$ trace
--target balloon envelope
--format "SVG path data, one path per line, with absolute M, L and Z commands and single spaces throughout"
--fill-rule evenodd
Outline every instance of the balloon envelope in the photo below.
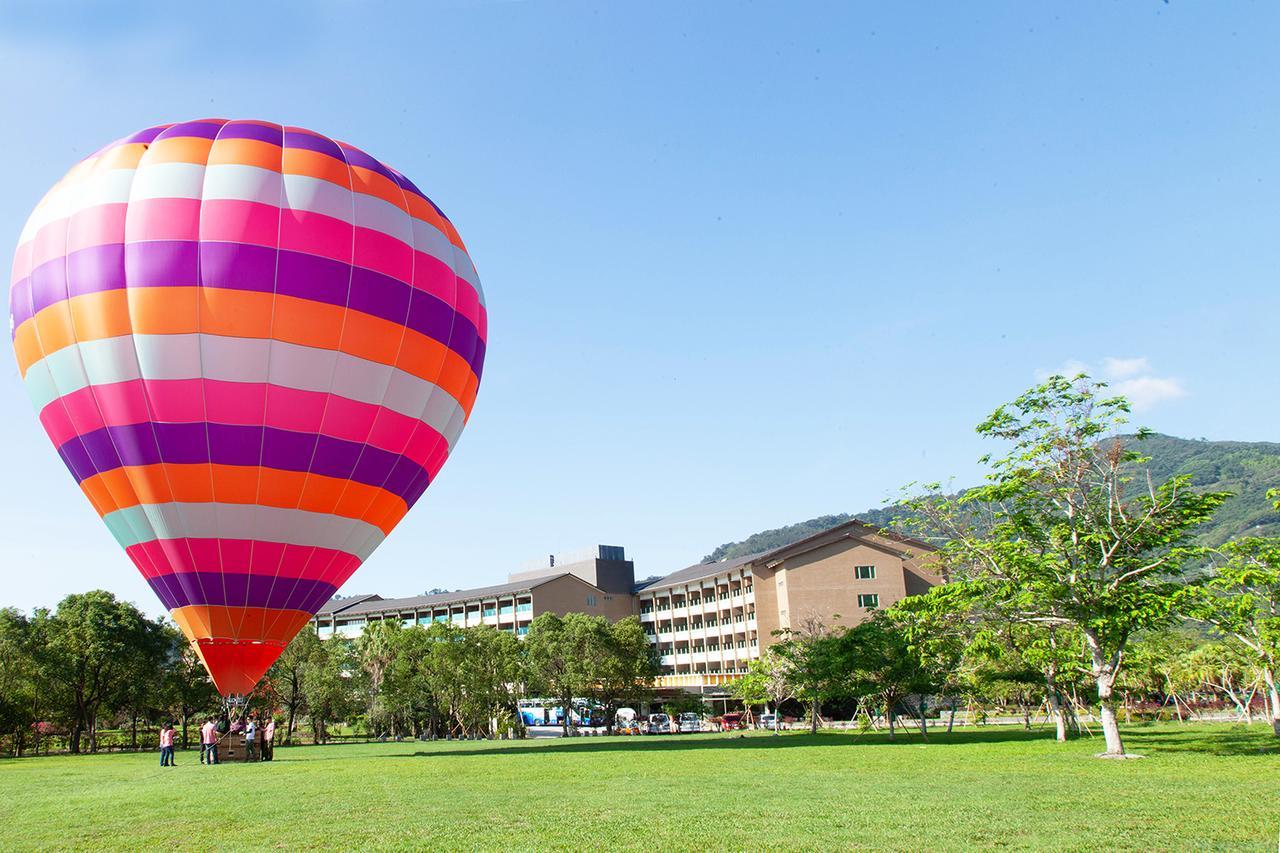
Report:
M 21 235 L 13 267 L 10 302 L 14 347 L 25 384 L 45 429 L 80 487 L 194 646 L 223 695 L 249 692 L 292 638 L 394 528 L 439 472 L 470 414 L 482 373 L 488 318 L 476 272 L 453 224 L 409 179 L 358 149 L 308 130 L 263 122 L 208 119 L 149 128 L 110 144 L 73 167 L 36 207 Z

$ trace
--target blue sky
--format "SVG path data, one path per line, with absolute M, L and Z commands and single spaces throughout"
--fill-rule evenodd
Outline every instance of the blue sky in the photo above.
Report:
M 1173 435 L 1276 441 L 1275 322 L 1280 313 L 1280 87 L 1280 7 L 1267 4 L 1117 3 L 679 3 L 131 4 L 108 12 L 68 5 L 6 3 L 0 11 L 0 100 L 7 108 L 0 160 L 8 165 L 0 228 L 11 246 L 33 204 L 77 158 L 148 124 L 212 115 L 300 124 L 359 145 L 412 177 L 457 223 L 481 273 L 492 318 L 484 384 L 460 447 L 422 501 L 344 590 L 400 595 L 493 582 L 537 556 L 599 542 L 625 545 L 642 575 L 679 569 L 726 540 L 816 515 L 875 507 L 907 481 L 977 477 L 974 423 L 1048 371 L 1078 364 L 1112 379 L 1140 405 L 1136 421 Z M 102 585 L 156 613 L 160 607 L 58 462 L 23 393 L 11 354 L 0 376 L 0 438 L 9 459 L 0 510 L 8 605 L 51 605 L 67 593 Z

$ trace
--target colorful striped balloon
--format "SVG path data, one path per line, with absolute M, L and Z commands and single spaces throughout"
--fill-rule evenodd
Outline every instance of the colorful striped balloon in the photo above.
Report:
M 295 635 L 386 537 L 439 472 L 468 418 L 480 383 L 487 331 L 486 309 L 476 271 L 453 224 L 410 180 L 362 151 L 308 130 L 256 121 L 207 119 L 153 127 L 112 143 L 73 167 L 39 203 L 22 232 L 14 263 L 10 300 L 14 346 L 26 387 L 47 433 L 83 491 L 195 647 L 223 695 L 248 693 Z

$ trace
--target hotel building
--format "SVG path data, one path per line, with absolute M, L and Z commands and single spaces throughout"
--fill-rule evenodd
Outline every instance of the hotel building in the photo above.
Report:
M 485 624 L 523 636 L 533 618 L 542 613 L 584 612 L 614 620 L 637 614 L 656 650 L 663 670 L 655 686 L 715 695 L 743 672 L 780 633 L 814 618 L 829 626 L 857 624 L 872 612 L 943 581 L 930 569 L 932 547 L 920 541 L 888 532 L 855 520 L 786 546 L 725 561 L 690 566 L 657 579 L 634 582 L 634 566 L 619 546 L 599 546 L 586 553 L 511 575 L 506 585 L 395 600 L 368 595 L 331 600 L 313 620 L 322 638 L 335 635 L 357 636 L 370 619 L 397 619 L 408 625 L 448 620 L 462 626 Z

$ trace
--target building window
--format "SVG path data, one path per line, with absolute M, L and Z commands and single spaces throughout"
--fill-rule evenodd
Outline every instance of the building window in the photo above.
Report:
M 497 611 L 496 608 L 496 604 L 494 605 L 486 605 L 483 610 L 483 617 L 491 617 L 496 616 Z
M 642 603 L 640 609 L 641 614 L 648 614 L 653 612 L 653 608 L 651 603 Z
M 595 607 L 597 604 L 597 597 L 589 593 L 586 597 L 586 605 L 590 607 Z
M 532 602 L 522 602 L 516 605 L 516 612 L 521 613 L 530 612 L 532 608 Z
M 517 628 L 517 636 L 523 636 L 527 635 L 529 628 L 526 624 Z
M 855 567 L 855 578 L 861 580 L 876 579 L 876 567 L 873 565 L 860 565 Z
M 863 594 L 858 594 L 857 599 L 858 606 L 862 608 L 878 608 L 878 594 L 874 593 L 865 593 Z

